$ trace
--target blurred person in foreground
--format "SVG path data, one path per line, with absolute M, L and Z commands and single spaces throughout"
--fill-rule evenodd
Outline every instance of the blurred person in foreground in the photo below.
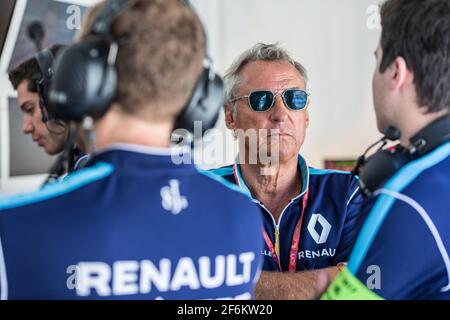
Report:
M 97 5 L 87 32 L 57 60 L 55 79 L 69 81 L 51 90 L 52 99 L 61 103 L 70 99 L 70 91 L 79 96 L 87 95 L 93 91 L 76 91 L 80 83 L 88 82 L 82 73 L 92 65 L 97 65 L 96 72 L 84 74 L 103 89 L 117 92 L 101 115 L 84 116 L 80 127 L 87 150 L 92 154 L 86 167 L 69 176 L 65 181 L 51 184 L 39 192 L 0 199 L 0 233 L 2 253 L 0 257 L 1 298 L 17 299 L 250 299 L 259 274 L 262 244 L 260 215 L 256 206 L 243 194 L 198 171 L 194 165 L 173 163 L 174 154 L 169 148 L 171 133 L 191 100 L 194 90 L 204 74 L 205 34 L 198 16 L 183 0 L 139 0 L 133 1 L 111 0 Z M 65 115 L 84 111 L 76 104 L 63 111 Z M 78 77 L 65 78 L 65 69 L 77 68 Z M 107 74 L 101 83 L 97 76 L 107 64 Z M 104 87 L 114 81 L 113 70 L 117 70 L 117 87 Z M 88 109 L 102 103 L 94 100 L 83 106 Z M 103 91 L 95 91 L 94 96 L 101 95 Z

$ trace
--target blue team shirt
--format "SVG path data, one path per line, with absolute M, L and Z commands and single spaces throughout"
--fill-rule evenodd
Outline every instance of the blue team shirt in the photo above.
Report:
M 385 299 L 450 299 L 450 261 L 449 257 L 450 241 L 450 143 L 446 143 L 428 154 L 406 165 L 385 184 L 372 198 L 368 199 L 363 211 L 368 212 L 362 218 L 362 228 L 349 262 L 349 270 L 365 285 L 375 293 Z
M 48 185 L 36 193 L 0 198 L 0 294 L 3 299 L 119 299 L 204 299 L 227 298 L 250 299 L 261 267 L 262 225 L 258 208 L 243 194 L 216 181 L 217 177 L 209 177 L 198 171 L 194 165 L 176 165 L 171 160 L 170 152 L 130 145 L 113 146 L 93 156 L 86 167 L 69 176 L 66 180 Z
M 296 271 L 308 270 L 334 266 L 341 262 L 347 262 L 357 234 L 355 224 L 360 213 L 360 207 L 362 200 L 359 190 L 357 179 L 347 172 L 331 170 L 320 170 L 308 167 L 303 159 L 299 154 L 298 161 L 298 167 L 302 176 L 302 192 L 289 203 L 280 216 L 279 221 L 275 221 L 273 217 L 259 200 L 252 200 L 260 206 L 264 227 L 274 245 L 276 241 L 276 229 L 279 231 L 279 254 L 282 272 L 289 270 L 289 259 L 295 227 L 302 211 L 303 199 L 307 189 L 309 189 L 308 201 L 304 215 L 301 228 L 299 249 L 297 255 Z M 237 185 L 247 194 L 251 197 L 251 194 L 242 177 L 239 164 L 235 164 L 210 171 L 213 173 L 224 178 L 228 181 Z M 261 253 L 264 257 L 263 271 L 279 271 L 278 267 L 267 244 Z

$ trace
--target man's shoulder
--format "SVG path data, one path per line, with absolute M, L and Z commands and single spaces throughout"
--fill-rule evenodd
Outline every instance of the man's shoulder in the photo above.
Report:
M 322 185 L 324 189 L 332 193 L 336 192 L 340 194 L 343 192 L 346 194 L 345 198 L 347 202 L 351 202 L 354 198 L 360 195 L 359 188 L 358 178 L 347 171 L 336 170 L 326 169 L 317 169 L 309 166 L 309 177 L 311 185 Z
M 450 188 L 450 143 L 449 143 L 418 159 L 409 163 L 400 170 L 387 182 L 383 189 L 396 193 L 400 193 L 405 196 L 421 204 L 428 204 L 439 203 L 442 208 L 444 203 L 448 205 L 449 201 L 443 201 L 448 195 Z
M 242 193 L 242 191 L 236 183 L 236 181 L 234 177 L 234 172 L 233 165 L 227 165 L 229 166 L 225 166 L 217 168 L 206 170 L 199 170 L 200 173 L 218 182 L 229 189 Z
M 428 189 L 428 193 L 434 193 L 445 188 L 447 192 L 450 188 L 450 148 L 449 150 L 449 154 L 445 157 L 440 158 L 431 156 L 423 159 L 419 159 L 417 163 L 413 163 L 411 167 L 417 169 L 418 175 L 412 181 L 414 182 L 413 185 L 419 186 L 421 185 L 425 187 L 424 189 Z M 430 190 L 426 185 L 434 185 L 437 187 Z M 401 178 L 407 179 L 404 174 Z
M 415 166 L 410 168 L 417 168 L 417 175 L 410 176 L 409 180 L 405 175 L 399 176 L 398 180 L 393 181 L 401 182 L 402 178 L 406 181 L 403 189 L 397 190 L 392 185 L 380 191 L 385 197 L 385 201 L 381 203 L 387 205 L 392 201 L 393 204 L 389 214 L 398 216 L 401 211 L 412 212 L 421 217 L 422 223 L 432 229 L 431 224 L 436 227 L 444 241 L 450 241 L 450 234 L 444 231 L 450 229 L 450 223 L 448 219 L 448 212 L 450 212 L 450 203 L 448 199 L 450 187 L 450 156 L 447 159 L 422 170 Z M 404 216 L 402 222 L 406 223 L 407 219 Z
M 234 185 L 236 185 L 236 181 L 235 176 L 234 169 L 233 165 L 226 165 L 228 166 L 223 166 L 218 168 L 210 169 L 206 171 L 207 173 L 216 176 L 214 177 L 219 177 Z
M 337 175 L 343 177 L 350 175 L 351 175 L 351 172 L 347 171 L 331 169 L 318 169 L 313 167 L 309 167 L 309 174 L 312 175 L 318 176 Z
M 312 180 L 317 181 L 315 180 L 322 181 L 328 183 L 345 184 L 354 186 L 358 184 L 358 178 L 348 171 L 337 170 L 331 169 L 320 169 L 309 167 L 309 178 Z
M 205 170 L 199 170 L 199 173 L 210 179 L 212 181 L 218 183 L 221 187 L 221 196 L 223 197 L 226 195 L 233 197 L 237 200 L 249 200 L 248 202 L 254 202 L 250 195 L 243 191 L 237 184 L 234 176 L 234 172 L 233 165 L 225 166 L 213 169 Z
M 449 173 L 450 163 L 448 155 L 450 149 L 439 148 L 429 154 L 409 163 L 396 173 L 377 193 L 374 204 L 363 227 L 358 241 L 354 249 L 359 254 L 354 254 L 352 264 L 358 266 L 364 257 L 363 253 L 375 240 L 375 249 L 385 250 L 388 245 L 396 249 L 391 256 L 395 256 L 400 252 L 416 252 L 418 247 L 424 247 L 425 243 L 428 250 L 420 254 L 423 255 L 427 254 L 425 261 L 431 261 L 432 257 L 437 257 L 438 264 L 442 267 L 442 261 L 448 261 L 448 253 L 444 250 L 450 241 L 448 230 L 450 226 L 447 215 L 450 208 L 450 204 L 446 199 L 450 185 L 450 177 Z
M 412 292 L 408 294 L 422 294 L 430 289 L 438 293 L 439 289 L 448 284 L 448 271 L 450 267 L 447 248 L 450 242 L 450 235 L 447 231 L 450 227 L 449 219 L 442 219 L 443 215 L 439 215 L 404 194 L 386 190 L 382 190 L 383 199 L 376 204 L 365 222 L 353 251 L 349 266 L 355 271 L 360 279 L 365 281 L 371 275 L 370 268 L 375 265 L 380 269 L 387 285 L 376 292 L 385 298 L 402 299 L 406 296 L 398 296 L 400 286 L 405 293 L 414 287 L 420 287 L 424 289 L 422 293 Z M 431 271 L 434 275 L 432 281 L 428 277 Z M 435 206 L 441 212 L 440 206 L 437 202 Z M 446 211 L 448 214 L 448 205 Z
M 40 205 L 51 206 L 52 202 L 57 201 L 62 197 L 74 194 L 83 193 L 83 188 L 101 181 L 109 176 L 114 172 L 114 168 L 111 164 L 100 162 L 91 167 L 85 168 L 74 173 L 64 179 L 47 185 L 36 191 L 32 192 L 6 196 L 0 196 L 0 211 L 4 217 L 7 212 L 13 213 L 19 211 L 22 209 L 32 209 Z M 26 212 L 33 212 L 33 214 L 39 213 L 41 210 L 26 210 Z M 81 204 L 73 204 L 77 206 Z

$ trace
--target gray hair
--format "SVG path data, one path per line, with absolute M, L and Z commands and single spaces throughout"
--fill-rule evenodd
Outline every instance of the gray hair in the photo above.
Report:
M 303 78 L 305 82 L 305 88 L 307 88 L 308 77 L 305 67 L 300 63 L 294 60 L 288 52 L 277 44 L 270 44 L 258 43 L 242 53 L 232 64 L 226 72 L 224 77 L 225 89 L 225 95 L 226 101 L 229 101 L 236 97 L 235 94 L 237 87 L 240 83 L 239 73 L 245 65 L 251 62 L 260 61 L 284 61 L 289 63 L 295 67 Z

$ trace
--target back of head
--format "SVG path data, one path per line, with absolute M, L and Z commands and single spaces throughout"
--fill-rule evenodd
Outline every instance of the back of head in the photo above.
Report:
M 450 111 L 450 1 L 446 0 L 387 0 L 381 7 L 381 22 L 382 26 L 381 47 L 383 54 L 380 69 L 382 73 L 392 64 L 396 57 L 403 56 L 414 77 L 419 106 L 426 106 L 429 113 Z
M 186 104 L 201 73 L 205 54 L 205 38 L 201 23 L 197 15 L 180 0 L 137 0 L 119 16 L 113 23 L 111 33 L 112 37 L 119 40 L 119 47 L 116 65 L 118 76 L 117 94 L 114 100 L 125 113 L 136 115 L 142 119 L 154 122 L 167 121 L 173 121 Z M 78 40 L 82 42 L 92 39 L 89 30 L 97 12 L 101 10 L 105 4 L 104 2 L 93 7 L 87 17 Z

